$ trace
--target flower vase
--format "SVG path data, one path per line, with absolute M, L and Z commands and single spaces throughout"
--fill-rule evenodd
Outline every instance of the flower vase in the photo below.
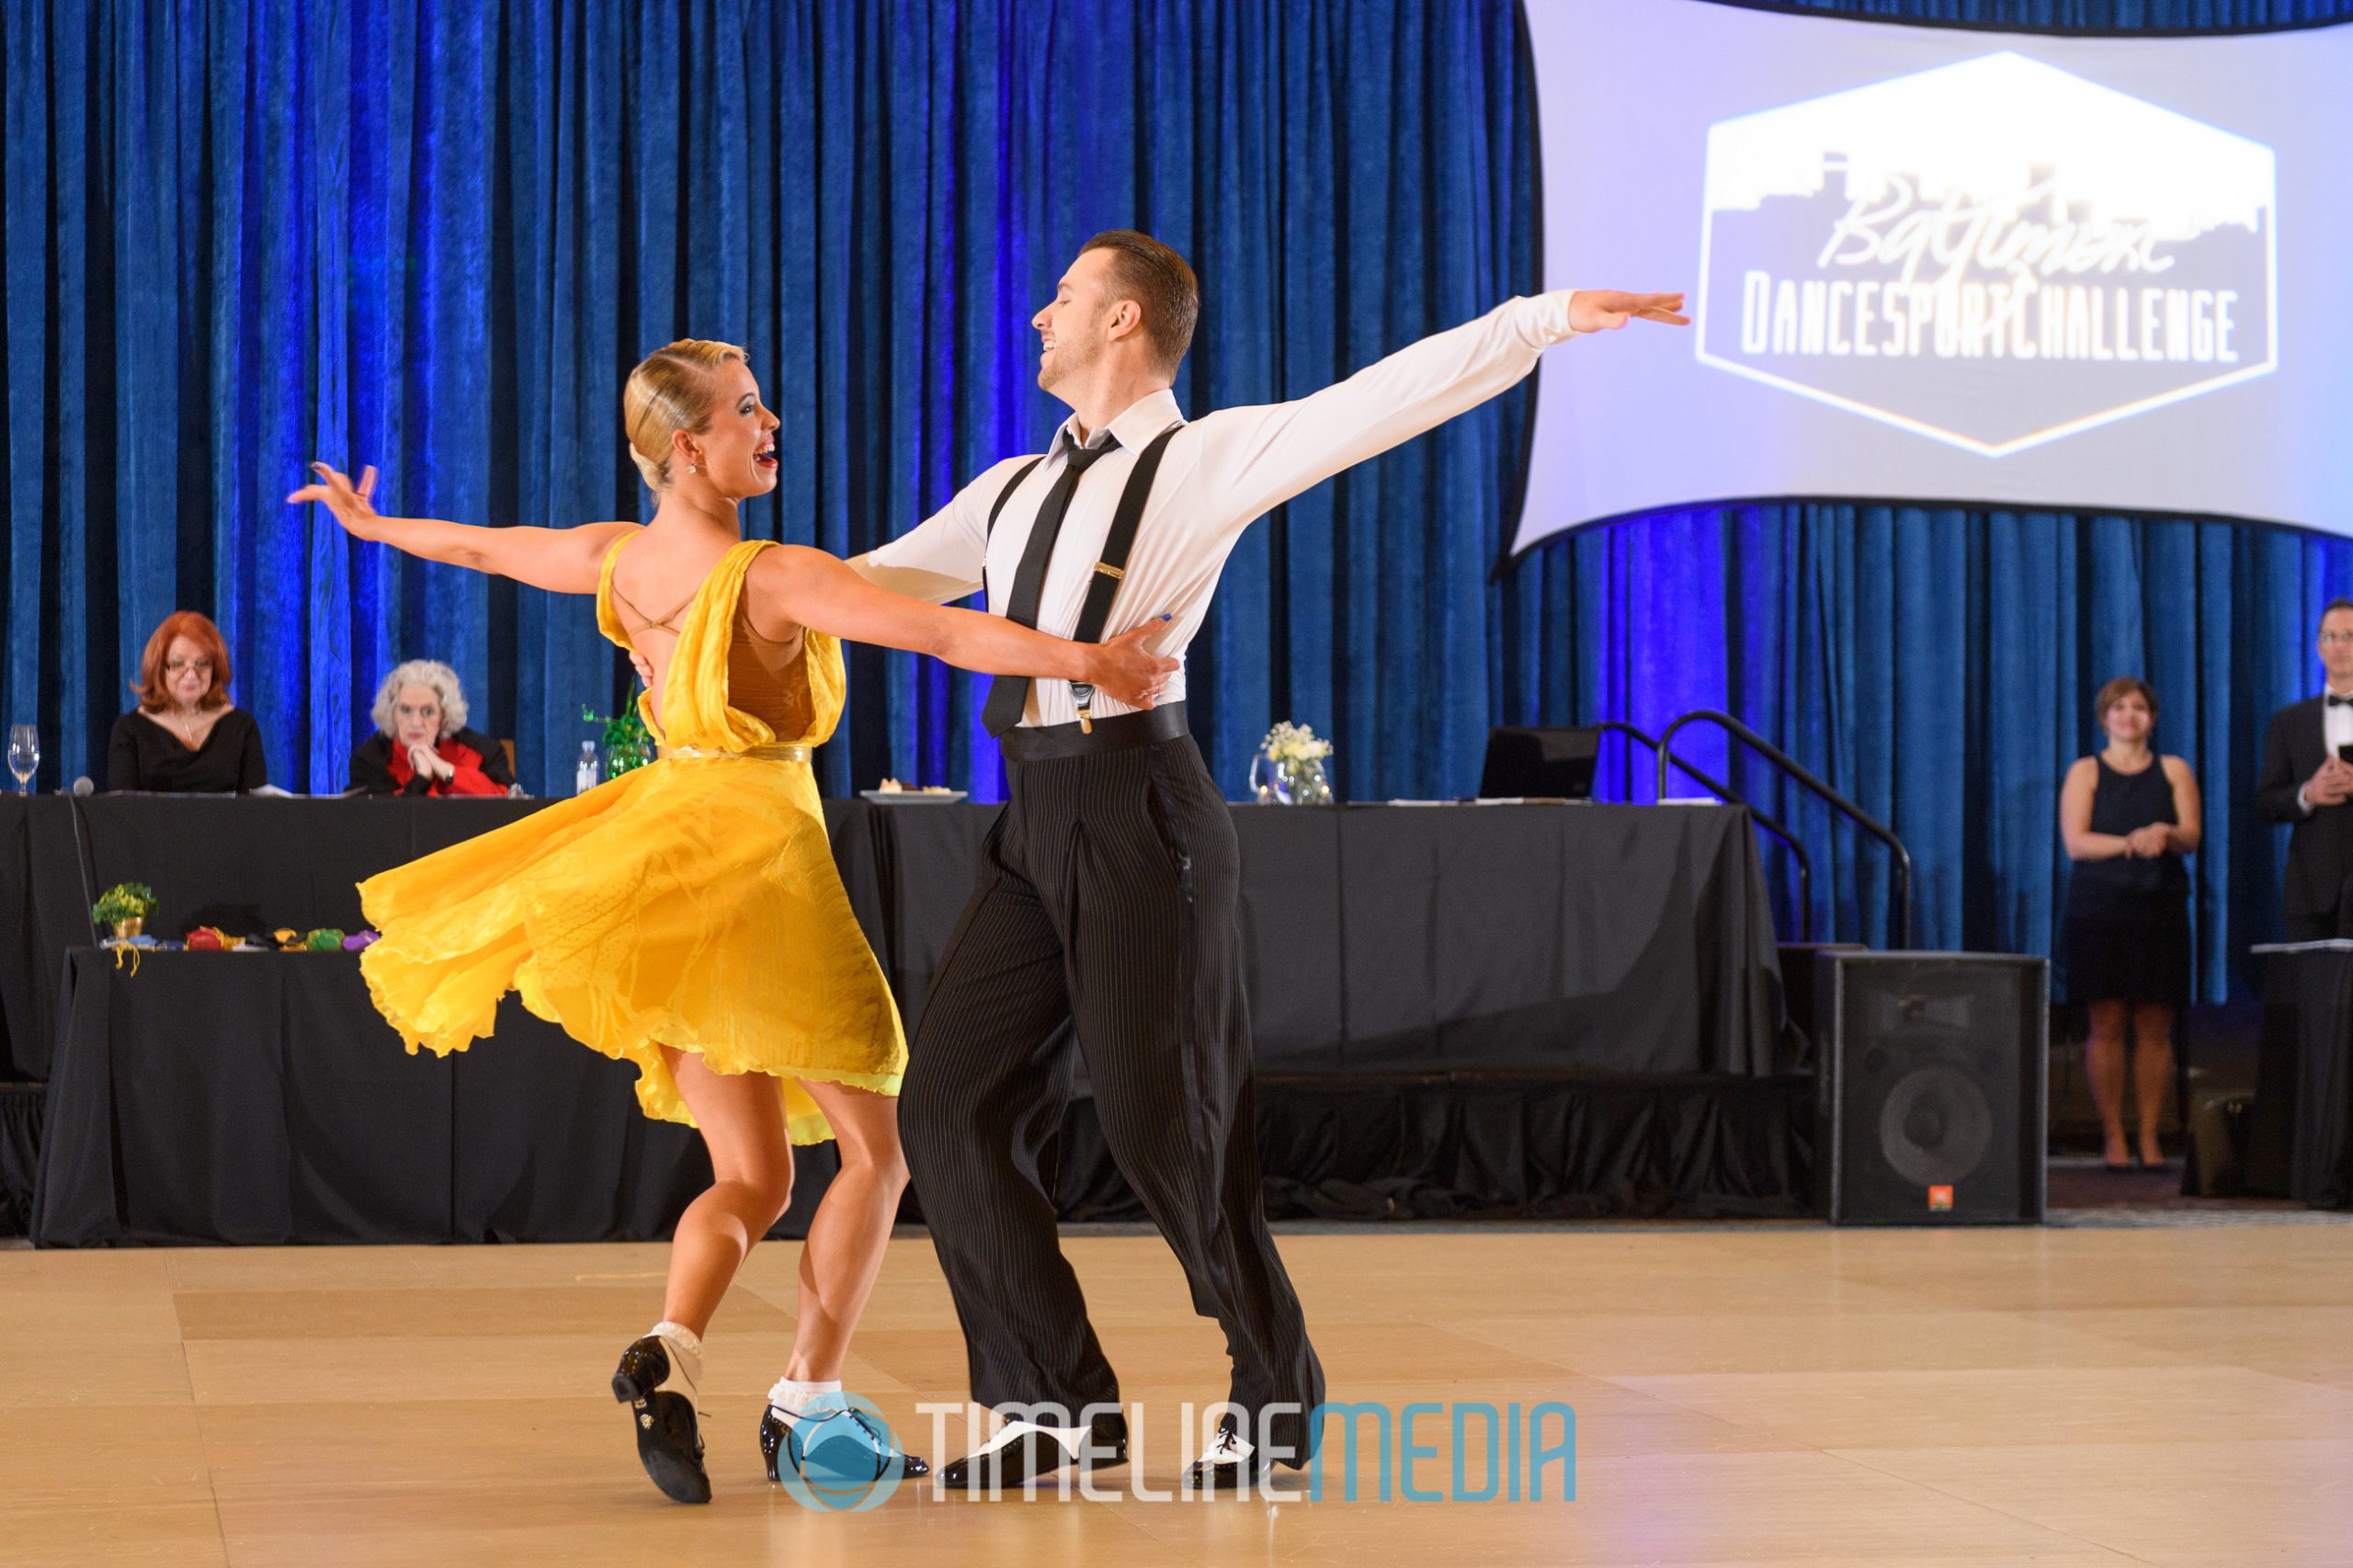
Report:
M 1263 751 L 1253 758 L 1250 781 L 1253 795 L 1259 803 L 1293 805 L 1331 804 L 1334 799 L 1322 758 L 1276 757 Z
M 127 941 L 139 937 L 143 933 L 143 917 L 134 916 L 127 919 L 112 922 L 111 928 L 113 939 L 117 941 Z
M 1333 803 L 1333 795 L 1322 759 L 1318 758 L 1290 759 L 1279 766 L 1288 781 L 1288 803 L 1298 805 L 1329 805 Z
M 1285 766 L 1262 751 L 1253 756 L 1249 780 L 1252 795 L 1259 804 L 1290 804 L 1290 783 Z

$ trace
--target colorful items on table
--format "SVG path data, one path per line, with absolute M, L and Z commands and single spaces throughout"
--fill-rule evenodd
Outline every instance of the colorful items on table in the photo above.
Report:
M 184 941 L 160 941 L 139 932 L 140 916 L 125 916 L 116 922 L 117 933 L 108 945 L 167 950 L 257 952 L 360 952 L 379 939 L 378 932 L 364 930 L 349 933 L 336 927 L 322 927 L 304 932 L 283 926 L 268 933 L 240 937 L 216 926 L 197 926 L 186 932 Z M 151 911 L 153 897 L 133 884 L 124 884 L 109 893 L 92 913 L 119 914 L 131 901 L 127 895 L 134 891 L 144 895 Z M 128 931 L 121 929 L 124 920 L 131 926 Z M 107 900 L 117 900 L 111 908 Z
M 114 941 L 127 941 L 142 936 L 144 919 L 153 914 L 156 906 L 156 900 L 152 889 L 142 883 L 125 881 L 109 888 L 94 904 L 90 915 L 94 923 L 109 927 Z

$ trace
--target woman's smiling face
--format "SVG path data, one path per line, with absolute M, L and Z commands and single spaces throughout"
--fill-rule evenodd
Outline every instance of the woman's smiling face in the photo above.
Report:
M 691 464 L 698 475 L 726 498 L 738 499 L 767 494 L 779 483 L 775 435 L 781 422 L 761 401 L 757 384 L 747 366 L 731 359 L 711 372 L 715 394 L 710 414 L 702 431 L 680 434 L 676 439 L 680 451 L 673 459 L 674 479 Z

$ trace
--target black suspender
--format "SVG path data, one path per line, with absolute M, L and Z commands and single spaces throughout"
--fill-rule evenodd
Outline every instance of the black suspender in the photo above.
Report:
M 1090 583 L 1072 641 L 1098 642 L 1115 600 L 1165 449 L 1176 432 L 1182 427 L 1181 420 L 1161 432 L 1141 452 L 1124 488 Z M 1025 464 L 1001 491 L 989 514 L 985 537 L 993 537 L 994 529 L 1011 495 L 1044 459 L 1043 454 Z M 1083 733 L 1091 733 L 1093 686 L 1074 681 L 1071 684 Z
M 1114 602 L 1164 451 L 1176 430 L 1182 427 L 1180 422 L 1165 429 L 1142 450 L 1123 490 L 1099 558 L 1093 570 L 1082 611 L 1072 640 L 1082 642 L 1098 642 Z M 1083 733 L 1091 732 L 1093 686 L 1083 682 L 1072 682 L 1072 688 Z
M 984 539 L 992 537 L 997 519 L 1014 493 L 1026 479 L 1045 459 L 1042 454 L 1022 466 L 1001 492 L 993 506 L 988 517 Z

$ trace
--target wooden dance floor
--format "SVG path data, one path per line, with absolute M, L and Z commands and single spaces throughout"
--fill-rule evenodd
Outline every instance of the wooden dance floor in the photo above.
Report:
M 2353 1561 L 2353 1225 L 2283 1223 L 2176 1228 L 1927 1233 L 1780 1228 L 1355 1230 L 1284 1237 L 1337 1400 L 1566 1403 L 1576 1411 L 1576 1501 L 1452 1503 L 1305 1500 L 963 1502 L 907 1486 L 869 1513 L 818 1514 L 762 1481 L 755 1436 L 762 1392 L 782 1368 L 792 1322 L 795 1246 L 761 1248 L 710 1335 L 706 1392 L 713 1506 L 671 1506 L 644 1480 L 606 1381 L 620 1347 L 657 1316 L 664 1249 L 648 1245 L 0 1253 L 0 1322 L 12 1373 L 0 1388 L 0 1562 L 32 1564 L 857 1564 L 1553 1563 L 2212 1564 Z M 1178 1405 L 1221 1396 L 1222 1346 L 1157 1238 L 1086 1233 L 1068 1244 L 1129 1400 L 1145 1402 L 1142 1478 L 1162 1488 L 1181 1470 Z M 897 1240 L 847 1376 L 920 1452 L 929 1436 L 915 1403 L 962 1397 L 963 1360 L 948 1293 L 922 1236 Z

